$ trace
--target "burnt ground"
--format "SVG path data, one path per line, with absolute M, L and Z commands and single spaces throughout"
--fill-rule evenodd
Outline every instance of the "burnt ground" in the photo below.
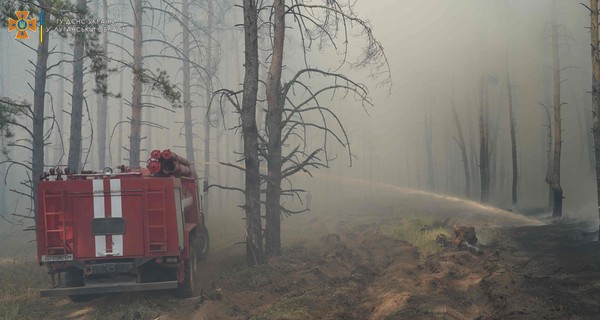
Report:
M 284 230 L 288 235 L 282 256 L 261 267 L 247 269 L 244 265 L 244 248 L 237 245 L 214 251 L 204 264 L 203 272 L 204 288 L 200 296 L 188 299 L 178 299 L 170 292 L 106 296 L 86 303 L 74 304 L 65 299 L 36 299 L 29 311 L 23 310 L 17 318 L 29 318 L 92 319 L 297 319 L 597 319 L 600 312 L 600 245 L 581 231 L 585 226 L 569 222 L 522 226 L 524 222 L 507 214 L 501 221 L 496 217 L 487 219 L 493 212 L 480 215 L 476 213 L 487 209 L 470 206 L 464 208 L 466 218 L 457 217 L 461 204 L 446 205 L 441 209 L 429 202 L 418 211 L 416 207 L 420 200 L 410 196 L 414 204 L 389 204 L 397 199 L 360 205 L 346 204 L 343 215 L 315 215 L 285 220 Z M 449 227 L 455 223 L 475 225 L 483 252 L 449 246 L 429 255 L 402 239 L 397 226 L 411 222 L 406 212 L 418 215 L 434 215 L 443 220 L 451 213 Z

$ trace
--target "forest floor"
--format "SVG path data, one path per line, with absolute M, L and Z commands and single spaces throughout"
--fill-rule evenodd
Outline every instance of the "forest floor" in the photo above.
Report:
M 252 319 L 452 319 L 596 319 L 600 313 L 600 245 L 584 232 L 586 226 L 570 221 L 544 223 L 495 209 L 442 197 L 432 198 L 423 193 L 381 196 L 377 201 L 350 200 L 341 205 L 322 206 L 322 215 L 316 212 L 284 220 L 282 233 L 286 235 L 283 254 L 264 267 L 245 268 L 244 246 L 229 246 L 212 251 L 202 270 L 204 287 L 200 296 L 179 300 L 170 292 L 161 292 L 106 296 L 84 303 L 74 303 L 58 298 L 38 298 L 36 292 L 44 271 L 33 264 L 9 259 L 0 260 L 0 283 L 5 293 L 0 293 L 0 318 L 17 319 Z M 456 224 L 476 226 L 481 252 L 451 246 L 439 247 L 434 240 L 440 232 L 452 237 L 452 227 Z

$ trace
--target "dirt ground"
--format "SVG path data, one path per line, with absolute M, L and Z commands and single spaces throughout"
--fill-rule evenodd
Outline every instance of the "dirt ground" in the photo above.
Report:
M 202 267 L 204 288 L 199 296 L 188 299 L 178 299 L 170 292 L 106 296 L 86 303 L 74 304 L 65 299 L 36 299 L 30 310 L 23 311 L 15 318 L 32 318 L 81 319 L 290 319 L 598 319 L 600 312 L 600 245 L 584 232 L 587 226 L 572 222 L 544 223 L 495 209 L 443 197 L 432 198 L 425 194 L 405 193 L 372 201 L 349 200 L 342 205 L 324 206 L 322 214 L 313 213 L 284 220 L 283 231 L 286 235 L 283 255 L 265 266 L 249 269 L 244 266 L 244 249 L 241 245 L 228 246 L 213 251 Z M 418 244 L 406 240 L 403 234 L 408 229 L 399 227 L 424 216 L 446 223 L 441 228 L 450 230 L 453 224 L 475 225 L 482 251 L 447 246 L 427 255 Z M 429 227 L 416 231 L 425 232 Z

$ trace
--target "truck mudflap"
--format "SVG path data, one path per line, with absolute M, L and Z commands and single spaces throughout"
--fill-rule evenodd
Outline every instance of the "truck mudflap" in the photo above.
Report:
M 130 292 L 151 290 L 174 289 L 178 288 L 178 281 L 163 281 L 161 282 L 154 282 L 144 283 L 128 282 L 101 284 L 90 284 L 83 287 L 77 287 L 59 288 L 40 290 L 40 296 L 43 297 L 69 296 L 74 295 L 97 294 Z

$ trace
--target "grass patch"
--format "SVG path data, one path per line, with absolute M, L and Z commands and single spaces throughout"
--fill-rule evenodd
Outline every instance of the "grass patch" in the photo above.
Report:
M 276 320 L 280 319 L 293 320 L 297 320 L 314 319 L 316 316 L 310 313 L 311 307 L 316 303 L 313 299 L 303 296 L 285 299 L 275 304 L 275 306 L 265 313 L 261 315 L 252 317 L 251 320 Z
M 40 267 L 34 260 L 1 258 L 0 261 L 0 319 L 33 319 L 43 317 L 43 312 L 38 305 L 39 299 L 39 289 L 48 286 L 49 282 L 49 278 L 44 269 Z
M 432 254 L 441 252 L 444 248 L 436 242 L 436 237 L 440 234 L 444 234 L 450 239 L 451 232 L 448 226 L 448 221 L 442 221 L 433 217 L 420 217 L 407 219 L 401 224 L 394 228 L 394 235 L 397 239 L 405 241 L 417 248 L 417 249 L 422 259 Z

